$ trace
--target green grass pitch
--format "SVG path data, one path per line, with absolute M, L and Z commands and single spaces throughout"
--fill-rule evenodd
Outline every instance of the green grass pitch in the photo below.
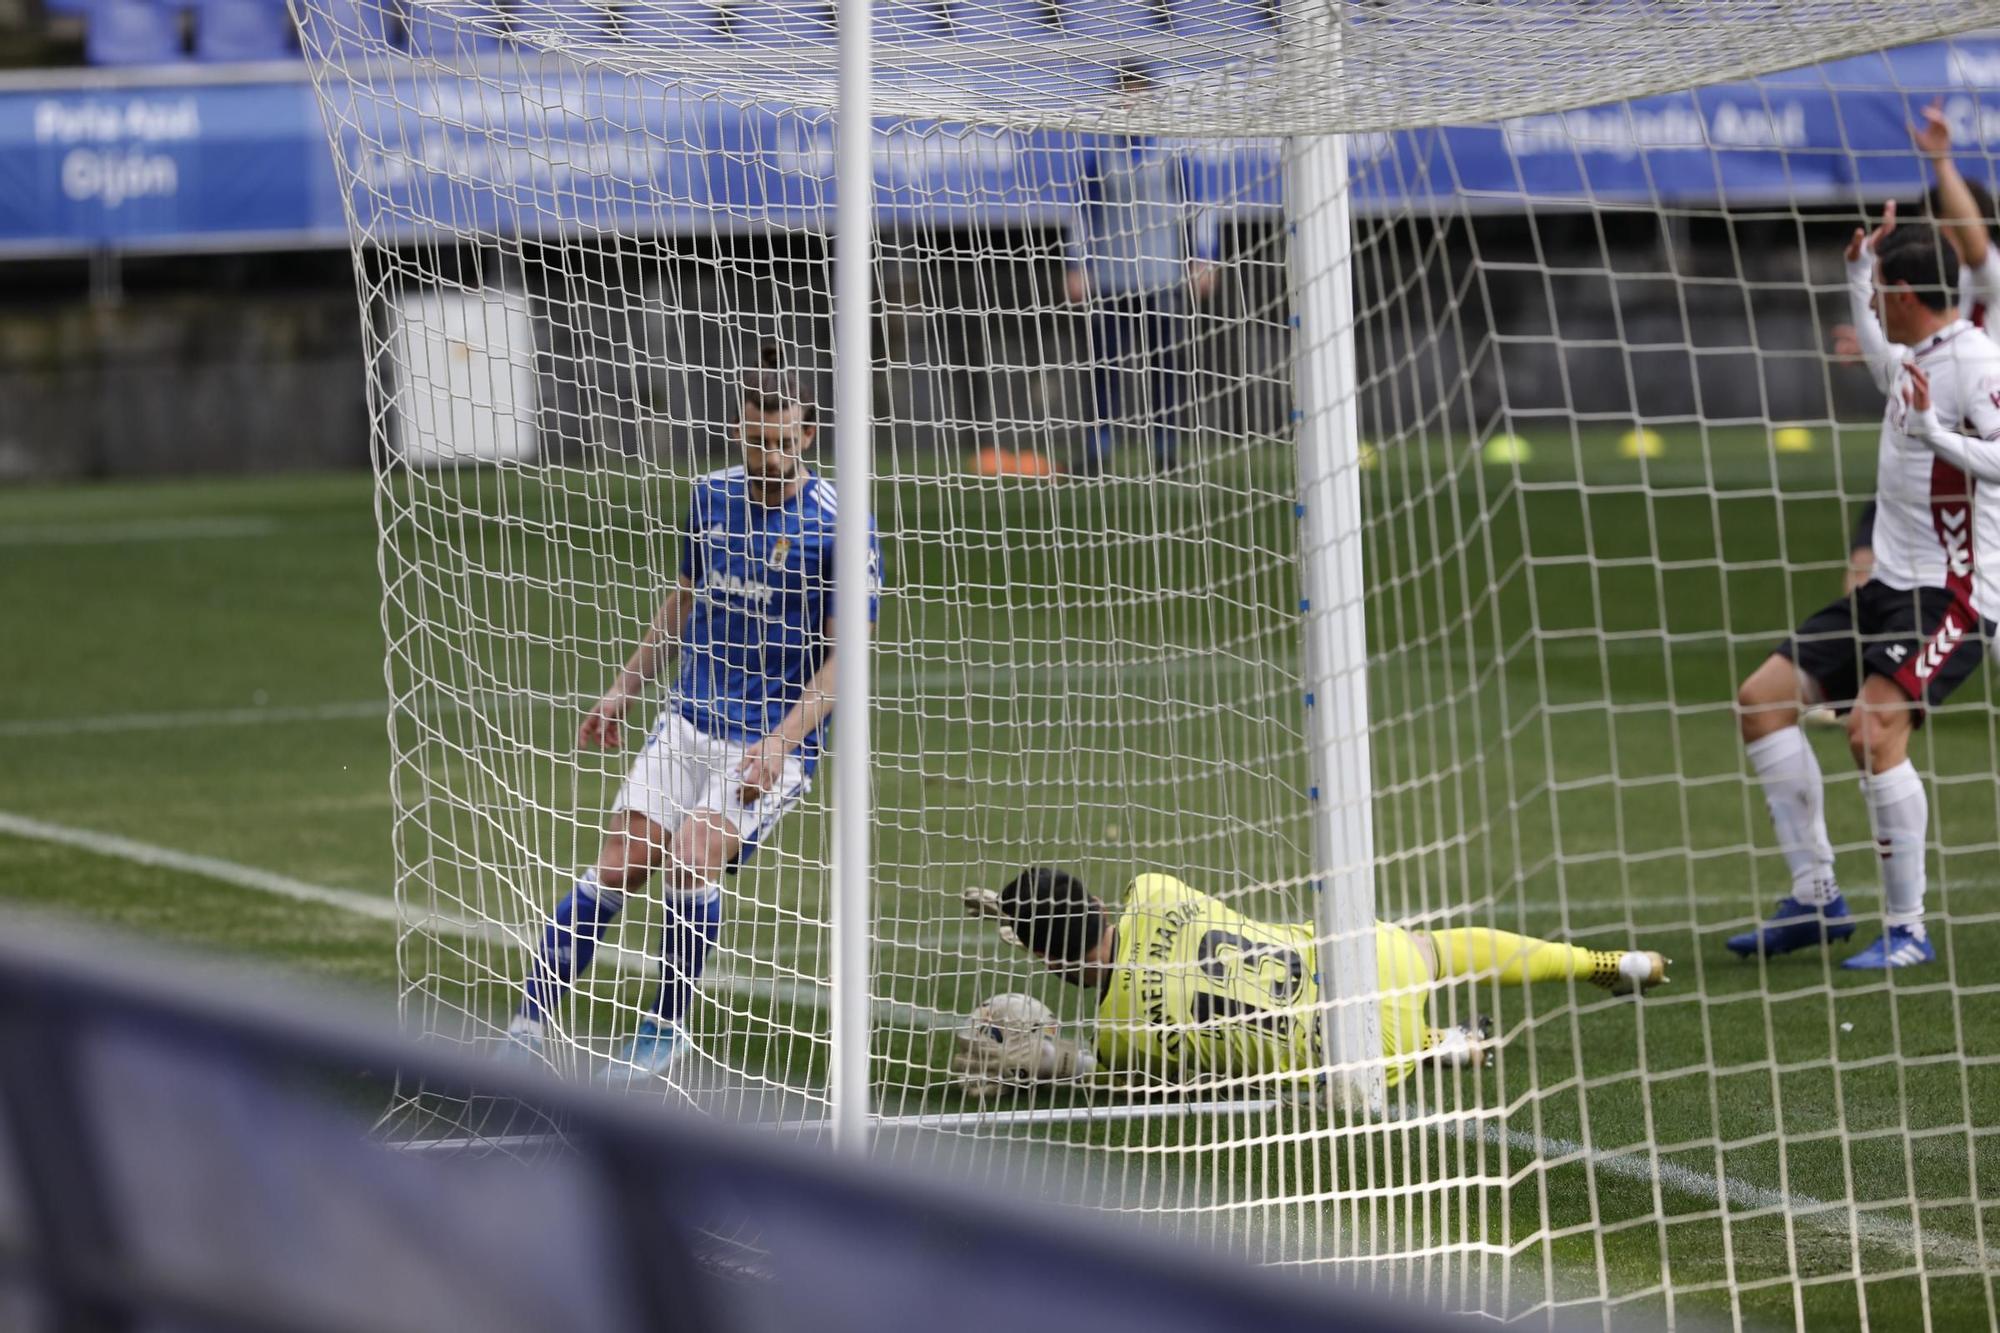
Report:
M 1382 916 L 1412 916 L 1470 904 L 1473 919 L 1587 942 L 1639 942 L 1675 957 L 1674 985 L 1642 1006 L 1562 990 L 1440 999 L 1497 1014 L 1511 1041 L 1474 1100 L 1497 1111 L 1482 1138 L 1434 1127 L 1381 1150 L 1433 1183 L 1472 1163 L 1487 1181 L 1442 1199 L 1496 1251 L 1451 1281 L 1620 1298 L 1619 1315 L 1818 1329 L 1990 1326 L 2000 1200 L 2000 826 L 1990 672 L 1974 679 L 1919 737 L 1917 764 L 1934 779 L 1932 897 L 1940 965 L 1889 980 L 1842 973 L 1817 953 L 1741 965 L 1720 942 L 1766 910 L 1785 882 L 1730 719 L 1732 690 L 1787 626 L 1837 590 L 1849 505 L 1868 489 L 1875 428 L 1857 427 L 1807 453 L 1773 452 L 1763 430 L 1665 429 L 1659 457 L 1623 458 L 1615 432 L 1526 424 L 1527 460 L 1484 463 L 1471 448 L 1390 444 L 1363 476 L 1371 523 L 1371 643 L 1395 667 L 1372 673 Z M 218 863 L 386 902 L 395 867 L 375 522 L 365 476 L 36 488 L 0 493 L 0 901 L 234 951 L 392 996 L 399 983 L 397 929 L 379 915 L 257 891 L 210 872 Z M 966 595 L 888 599 L 882 640 L 930 645 L 938 660 L 884 659 L 877 730 L 880 838 L 883 998 L 960 1013 L 1000 976 L 1000 950 L 952 921 L 948 895 L 986 864 L 982 847 L 1083 862 L 1099 881 L 1150 866 L 1269 879 L 1300 873 L 1304 818 L 1279 802 L 1307 781 L 1277 689 L 1295 668 L 1295 591 L 1279 567 L 1252 569 L 1231 552 L 1289 550 L 1290 482 L 1282 449 L 1241 448 L 1175 485 L 900 481 L 877 496 L 893 582 Z M 662 558 L 657 519 L 674 501 L 611 481 L 575 484 L 575 513 L 624 515 L 624 533 L 584 551 L 522 542 L 517 567 L 499 550 L 461 588 L 628 586 L 629 596 L 486 607 L 485 625 L 539 627 L 518 652 L 494 634 L 495 679 L 546 701 L 537 708 L 443 719 L 438 735 L 507 718 L 535 743 L 520 771 L 476 775 L 519 803 L 532 852 L 553 866 L 581 854 L 565 812 L 600 798 L 621 761 L 569 755 L 559 699 L 598 689 L 648 607 L 632 576 Z M 825 820 L 816 800 L 743 879 L 724 949 L 820 976 Z M 1174 1121 L 1164 1169 L 1196 1197 L 1314 1188 L 1327 1164 L 1270 1145 L 1204 1152 L 1201 1123 Z M 820 1046 L 768 1036 L 769 1018 L 806 1031 L 824 1020 L 782 995 L 706 1000 L 737 1064 L 806 1086 L 820 1079 Z M 1880 910 L 1864 812 L 1839 733 L 1817 736 L 1843 878 L 1860 911 Z M 877 1053 L 888 1112 L 960 1109 L 935 1083 L 936 1036 L 895 1023 Z M 498 512 L 548 514 L 549 500 L 466 473 L 430 497 L 476 551 Z M 1162 644 L 1210 654 L 1199 669 L 1092 681 L 1065 658 L 1060 636 L 1078 632 L 1133 659 Z M 53 841 L 48 827 L 106 833 L 201 859 L 154 866 Z M 1132 1157 L 1097 1151 L 1163 1132 L 1138 1125 L 1073 1131 L 1076 1159 L 1111 1173 Z M 450 952 L 403 945 L 404 967 L 448 988 L 464 980 Z M 1179 592 L 1127 615 L 1116 592 L 1151 584 Z M 1274 755 L 1271 773 L 1233 770 L 1235 753 Z M 524 890 L 551 902 L 564 885 L 527 876 Z M 1567 1164 L 1526 1174 L 1553 1144 Z M 1090 542 L 1103 532 L 1150 534 L 1131 544 Z M 992 662 L 1034 661 L 1011 681 Z M 1282 1224 L 1311 1233 L 1310 1206 Z M 467 1004 L 505 1004 L 472 985 Z

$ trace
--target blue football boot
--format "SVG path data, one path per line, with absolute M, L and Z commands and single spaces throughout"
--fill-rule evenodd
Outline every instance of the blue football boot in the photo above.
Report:
M 1936 952 L 1926 936 L 1917 933 L 1917 928 L 1909 925 L 1890 925 L 1883 935 L 1860 952 L 1844 961 L 1842 967 L 1849 970 L 1887 970 L 1936 962 Z
M 1761 953 L 1769 958 L 1801 949 L 1841 941 L 1851 936 L 1855 930 L 1844 896 L 1836 894 L 1832 901 L 1822 906 L 1804 904 L 1789 896 L 1781 899 L 1772 917 L 1756 930 L 1730 937 L 1726 947 L 1738 956 L 1747 957 Z
M 662 1074 L 691 1048 L 688 1038 L 678 1024 L 649 1017 L 641 1021 L 637 1031 L 613 1060 L 600 1071 L 599 1081 L 609 1086 L 623 1087 L 640 1085 Z

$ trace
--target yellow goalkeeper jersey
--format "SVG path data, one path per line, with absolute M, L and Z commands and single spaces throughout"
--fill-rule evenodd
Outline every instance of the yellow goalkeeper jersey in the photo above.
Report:
M 1239 1076 L 1314 1070 L 1320 1065 L 1317 950 L 1311 926 L 1258 923 L 1169 875 L 1138 876 L 1128 888 L 1118 922 L 1113 976 L 1099 1006 L 1096 1045 L 1101 1062 L 1170 1083 L 1200 1075 Z M 1391 1085 L 1400 1080 L 1424 1046 L 1430 975 L 1407 930 L 1378 922 L 1376 934 L 1387 1078 Z

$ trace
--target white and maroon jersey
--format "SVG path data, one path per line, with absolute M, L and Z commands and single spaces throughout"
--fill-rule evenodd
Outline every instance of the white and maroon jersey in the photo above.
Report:
M 1986 328 L 1989 314 L 2000 308 L 2000 246 L 1989 243 L 1984 263 L 1977 268 L 1961 264 L 1958 276 L 1959 314 L 1980 329 Z
M 1909 410 L 1901 396 L 1903 373 L 1899 370 L 1889 392 L 1878 450 L 1877 509 L 1873 539 L 1875 579 L 1902 591 L 1924 586 L 1946 587 L 1988 620 L 2000 612 L 2000 487 L 1989 486 L 1982 496 L 1975 477 L 1933 446 L 1924 420 Z M 1907 353 L 1929 378 L 1934 420 L 1943 430 L 1981 441 L 2000 439 L 2000 346 L 1966 319 L 1956 319 Z M 1982 553 L 1993 562 L 1982 566 Z

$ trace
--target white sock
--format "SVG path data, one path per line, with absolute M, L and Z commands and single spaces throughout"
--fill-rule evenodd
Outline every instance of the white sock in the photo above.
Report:
M 1748 744 L 1746 750 L 1761 783 L 1782 851 L 1792 875 L 1791 897 L 1802 904 L 1825 905 L 1838 896 L 1833 853 L 1825 825 L 1823 777 L 1814 752 L 1800 728 L 1791 726 Z
M 1912 762 L 1906 760 L 1893 768 L 1865 778 L 1865 792 L 1882 871 L 1886 903 L 1885 924 L 1921 926 L 1926 885 L 1925 861 L 1928 806 L 1924 785 Z

